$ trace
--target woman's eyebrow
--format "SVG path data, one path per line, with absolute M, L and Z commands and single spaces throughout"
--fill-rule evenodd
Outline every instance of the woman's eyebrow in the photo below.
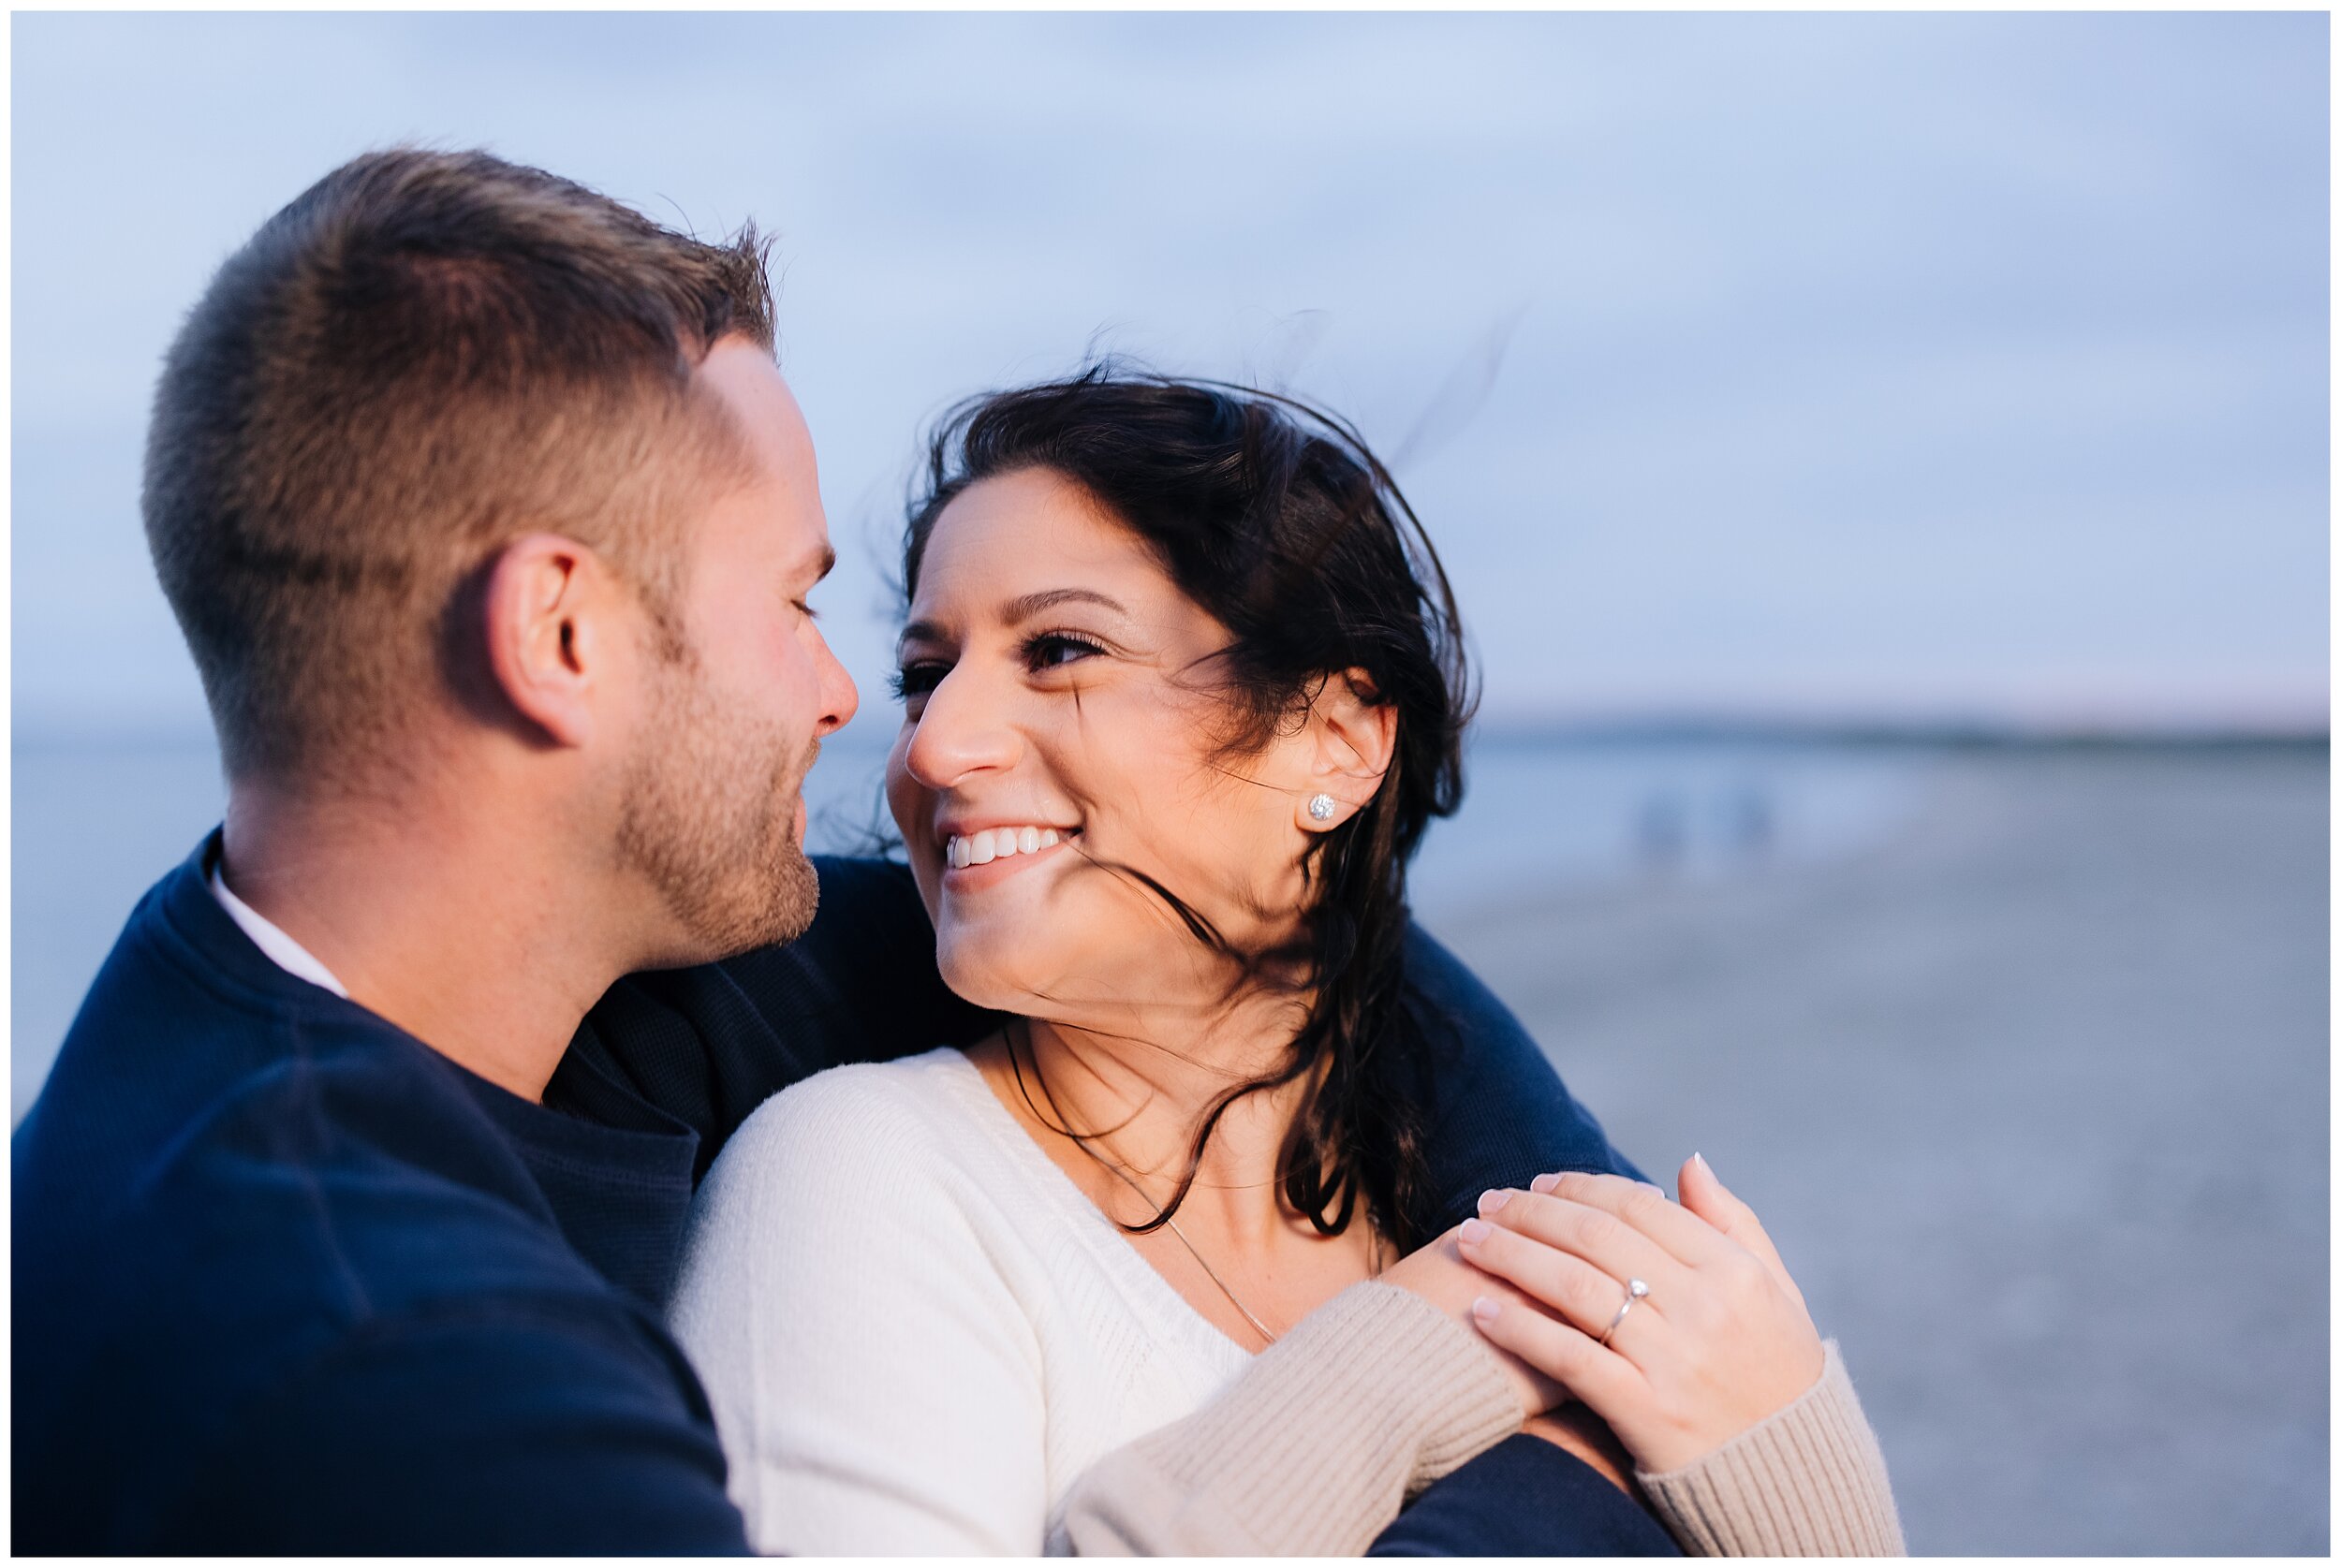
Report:
M 1126 617 L 1129 611 L 1123 605 L 1110 596 L 1093 590 L 1068 587 L 1037 592 L 1009 601 L 1002 608 L 1002 619 L 1008 624 L 1017 624 L 1060 604 L 1070 602 L 1093 603 Z
M 1111 596 L 1094 590 L 1068 587 L 1036 592 L 1009 600 L 1001 608 L 1003 623 L 1014 626 L 1065 602 L 1083 602 L 1097 605 L 1126 618 L 1129 613 L 1126 607 Z M 906 623 L 898 636 L 897 648 L 916 643 L 941 644 L 950 640 L 939 623 L 922 620 Z

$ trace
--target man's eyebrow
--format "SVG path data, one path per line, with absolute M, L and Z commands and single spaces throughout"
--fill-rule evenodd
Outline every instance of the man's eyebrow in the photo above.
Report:
M 1008 602 L 1002 612 L 1004 621 L 1009 624 L 1019 623 L 1060 604 L 1070 602 L 1092 603 L 1126 616 L 1129 613 L 1123 605 L 1108 595 L 1093 590 L 1068 587 L 1042 591 L 1023 595 Z
M 817 552 L 808 550 L 790 560 L 782 579 L 792 582 L 809 579 L 812 584 L 817 584 L 832 573 L 839 558 L 833 546 L 825 542 Z

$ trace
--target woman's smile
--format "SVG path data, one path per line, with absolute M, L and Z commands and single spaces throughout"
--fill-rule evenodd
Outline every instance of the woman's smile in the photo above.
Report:
M 1081 835 L 1078 828 L 1064 828 L 1027 823 L 977 828 L 965 825 L 943 834 L 942 886 L 945 891 L 962 895 L 981 890 L 1052 857 Z

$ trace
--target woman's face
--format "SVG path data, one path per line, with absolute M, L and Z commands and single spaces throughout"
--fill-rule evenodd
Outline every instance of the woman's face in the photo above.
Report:
M 1067 477 L 1031 468 L 973 483 L 946 507 L 930 534 L 900 651 L 905 715 L 888 763 L 888 796 L 937 934 L 941 973 L 956 991 L 981 1005 L 1073 1022 L 1107 1018 L 1124 1002 L 1172 1003 L 1224 994 L 1228 970 L 1130 871 L 1145 873 L 1177 895 L 1240 949 L 1285 939 L 1297 924 L 1305 839 L 1296 809 L 1308 782 L 1305 732 L 1280 736 L 1255 756 L 1219 757 L 1229 718 L 1215 655 L 1231 641 L 1227 628 L 1184 594 L 1141 540 Z

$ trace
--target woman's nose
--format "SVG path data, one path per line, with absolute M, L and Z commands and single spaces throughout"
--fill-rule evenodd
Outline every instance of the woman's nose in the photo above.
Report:
M 1011 766 L 1021 754 L 1022 744 L 998 694 L 988 690 L 976 673 L 964 664 L 946 674 L 926 697 L 905 757 L 906 768 L 922 784 L 935 789 L 951 788 L 975 772 Z

